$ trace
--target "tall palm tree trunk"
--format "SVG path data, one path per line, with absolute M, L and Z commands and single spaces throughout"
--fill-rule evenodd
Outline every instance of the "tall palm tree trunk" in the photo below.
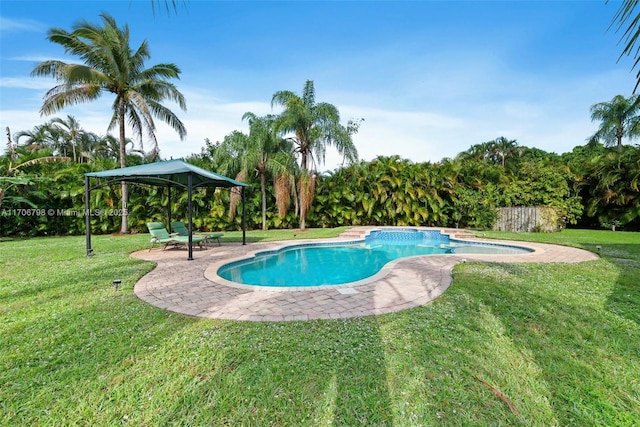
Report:
M 298 188 L 298 193 L 300 221 L 300 229 L 305 231 L 306 223 L 306 217 L 309 206 L 310 208 L 311 203 L 309 191 L 310 176 L 310 172 L 308 169 L 308 160 L 309 152 L 305 149 L 301 149 L 301 171 Z
M 278 215 L 280 219 L 284 219 L 286 215 L 290 205 L 292 192 L 290 177 L 285 173 L 281 173 L 276 176 L 274 183 L 274 188 L 277 207 L 278 211 Z M 294 193 L 293 199 L 296 200 L 296 207 L 297 205 L 297 198 Z M 297 207 L 294 212 L 297 214 Z
M 300 219 L 300 229 L 305 231 L 306 223 L 306 216 L 312 204 L 315 192 L 315 177 L 308 171 L 301 171 L 299 182 L 299 197 Z
M 76 163 L 77 161 L 77 155 L 76 150 L 77 138 L 74 136 L 71 143 L 72 143 L 73 162 Z
M 300 230 L 305 230 L 306 224 L 306 218 L 307 210 L 302 201 L 304 196 L 303 192 L 305 191 L 302 185 L 300 185 L 299 193 L 300 207 Z
M 616 130 L 616 135 L 617 149 L 618 153 L 621 153 L 622 151 L 622 139 L 624 135 L 624 128 L 622 127 L 618 127 Z
M 261 195 L 262 201 L 261 205 L 262 209 L 262 230 L 265 231 L 267 230 L 266 219 L 266 189 L 265 174 L 264 172 L 260 174 Z
M 119 148 L 120 154 L 120 164 L 121 168 L 126 167 L 126 148 L 125 125 L 125 117 L 124 98 L 121 97 L 119 101 L 119 130 L 120 144 Z M 121 228 L 120 232 L 123 234 L 129 234 L 128 223 L 128 214 L 127 210 L 128 196 L 128 186 L 126 181 L 122 181 L 121 184 L 122 199 L 121 224 Z

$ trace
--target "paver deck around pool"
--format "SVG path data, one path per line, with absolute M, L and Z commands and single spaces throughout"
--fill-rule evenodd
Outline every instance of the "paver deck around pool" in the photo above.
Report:
M 196 317 L 253 321 L 278 321 L 344 318 L 383 314 L 425 305 L 442 294 L 452 283 L 452 268 L 456 263 L 474 260 L 496 262 L 556 262 L 573 263 L 598 259 L 597 254 L 581 249 L 549 244 L 492 240 L 486 242 L 508 244 L 534 249 L 531 253 L 512 255 L 478 254 L 418 256 L 394 261 L 386 265 L 380 273 L 369 279 L 352 284 L 304 288 L 273 288 L 231 284 L 216 277 L 217 266 L 238 258 L 292 244 L 327 241 L 354 240 L 354 236 L 363 235 L 374 227 L 356 227 L 337 239 L 309 240 L 243 244 L 239 243 L 226 243 L 203 250 L 194 249 L 192 262 L 186 259 L 186 249 L 159 249 L 138 251 L 131 256 L 158 263 L 156 267 L 136 283 L 134 291 L 139 298 L 157 307 Z M 478 243 L 485 240 L 472 239 Z

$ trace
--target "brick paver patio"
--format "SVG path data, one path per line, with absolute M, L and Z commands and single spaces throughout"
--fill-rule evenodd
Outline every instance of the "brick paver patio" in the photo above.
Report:
M 218 266 L 234 259 L 247 256 L 255 252 L 273 249 L 284 245 L 326 241 L 322 240 L 299 240 L 286 242 L 252 243 L 244 246 L 239 243 L 226 243 L 203 250 L 194 249 L 192 262 L 186 259 L 186 250 L 176 249 L 163 250 L 159 249 L 139 251 L 131 256 L 158 263 L 156 268 L 139 280 L 134 287 L 135 294 L 141 299 L 155 306 L 187 315 L 208 318 L 254 321 L 277 321 L 344 318 L 387 313 L 424 305 L 441 295 L 452 283 L 451 271 L 455 264 L 467 260 L 477 260 L 495 262 L 564 262 L 571 263 L 598 259 L 597 255 L 585 250 L 555 245 L 524 242 L 489 241 L 531 248 L 535 252 L 516 255 L 490 255 L 478 254 L 421 256 L 403 259 L 387 264 L 382 271 L 373 277 L 353 284 L 307 288 L 273 288 L 232 284 L 218 277 L 216 273 Z M 330 240 L 353 240 L 353 232 L 363 234 L 372 228 L 353 228 L 349 235 Z

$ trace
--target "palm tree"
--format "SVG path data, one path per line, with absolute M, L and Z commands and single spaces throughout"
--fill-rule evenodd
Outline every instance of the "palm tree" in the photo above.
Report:
M 126 124 L 130 125 L 136 137 L 142 139 L 143 132 L 153 142 L 153 150 L 157 151 L 156 129 L 154 117 L 168 123 L 183 140 L 187 133 L 184 125 L 173 112 L 161 103 L 166 100 L 176 102 L 182 110 L 186 110 L 185 98 L 168 79 L 179 78 L 180 70 L 174 63 L 162 63 L 144 69 L 144 61 L 150 58 L 149 45 L 145 39 L 136 50 L 132 50 L 129 44 L 130 37 L 128 25 L 119 28 L 114 18 L 107 14 L 101 14 L 103 26 L 94 25 L 84 21 L 74 25 L 72 33 L 56 27 L 48 31 L 48 39 L 64 47 L 65 52 L 77 55 L 83 60 L 84 64 L 70 64 L 57 60 L 45 61 L 37 65 L 31 73 L 35 76 L 52 76 L 60 83 L 47 92 L 40 112 L 44 115 L 52 114 L 68 106 L 95 100 L 105 92 L 114 93 L 113 113 L 108 130 L 119 127 L 120 153 L 120 166 L 126 167 Z M 126 209 L 128 194 L 127 184 L 122 182 L 122 201 L 123 211 L 121 233 L 128 233 Z
M 82 131 L 78 136 L 75 148 L 77 152 L 78 160 L 79 163 L 87 162 L 91 162 L 95 161 L 96 156 L 97 152 L 101 139 L 98 135 L 92 132 Z M 117 160 L 117 155 L 113 157 Z
M 250 127 L 249 143 L 246 147 L 245 162 L 245 169 L 253 168 L 260 179 L 262 206 L 262 229 L 266 231 L 266 177 L 268 171 L 275 177 L 274 186 L 286 185 L 289 176 L 293 175 L 293 159 L 290 142 L 278 136 L 276 126 L 276 116 L 270 115 L 259 117 L 251 112 L 246 112 L 242 119 L 247 121 Z M 287 197 L 289 193 L 276 190 L 276 198 Z M 277 200 L 278 206 L 282 205 L 281 201 Z M 284 212 L 279 213 L 284 217 Z
M 242 119 L 248 122 L 250 129 L 249 135 L 236 131 L 228 136 L 216 152 L 216 161 L 226 173 L 232 170 L 239 171 L 238 177 L 246 177 L 252 170 L 259 179 L 261 190 L 262 229 L 267 230 L 266 217 L 266 204 L 267 200 L 266 187 L 266 178 L 268 173 L 273 174 L 276 186 L 285 184 L 288 176 L 293 173 L 293 160 L 290 143 L 277 135 L 275 124 L 277 118 L 271 114 L 260 118 L 251 112 L 246 112 Z M 288 193 L 276 190 L 276 198 L 287 197 Z M 279 206 L 281 201 L 277 200 Z M 231 209 L 232 214 L 235 209 Z
M 625 137 L 632 139 L 637 138 L 640 134 L 640 104 L 638 101 L 638 95 L 634 95 L 627 99 L 621 95 L 617 95 L 609 102 L 603 102 L 595 104 L 591 106 L 591 117 L 592 121 L 601 121 L 600 126 L 596 132 L 591 138 L 604 141 L 606 145 L 617 145 L 618 154 L 622 152 L 622 139 Z
M 316 104 L 315 97 L 315 91 L 313 81 L 307 80 L 303 88 L 302 97 L 291 91 L 278 91 L 272 96 L 271 106 L 277 105 L 285 107 L 278 119 L 278 128 L 284 135 L 291 134 L 288 138 L 295 146 L 295 152 L 299 155 L 301 168 L 298 187 L 298 194 L 300 213 L 300 228 L 304 230 L 306 214 L 311 204 L 315 187 L 315 179 L 311 169 L 317 160 L 324 163 L 326 146 L 334 146 L 345 159 L 349 163 L 357 161 L 357 151 L 353 143 L 351 136 L 358 131 L 359 121 L 350 121 L 347 126 L 341 125 L 339 111 L 334 105 L 322 102 Z
M 501 136 L 490 142 L 490 151 L 492 158 L 493 156 L 494 163 L 499 163 L 503 167 L 505 167 L 505 159 L 519 152 L 518 144 L 516 140 L 510 140 L 503 136 Z
M 216 148 L 213 154 L 213 162 L 218 170 L 224 175 L 230 175 L 235 174 L 236 181 L 245 181 L 247 177 L 247 171 L 243 164 L 243 155 L 245 147 L 249 145 L 249 139 L 248 135 L 238 130 L 235 130 L 224 137 L 222 143 L 216 143 Z M 235 217 L 236 213 L 236 209 L 240 201 L 240 192 L 231 188 L 230 195 L 229 218 L 231 222 Z
M 456 160 L 465 161 L 478 161 L 489 160 L 491 156 L 491 149 L 492 147 L 491 142 L 483 142 L 478 144 L 473 145 L 467 150 L 460 153 L 456 156 Z
M 77 160 L 77 155 L 76 151 L 79 139 L 80 139 L 83 132 L 78 120 L 72 115 L 68 115 L 66 120 L 58 117 L 51 119 L 49 123 L 53 126 L 61 130 L 64 136 L 65 142 L 71 145 L 72 149 L 73 157 L 73 161 L 76 162 Z
M 31 131 L 19 131 L 15 133 L 14 138 L 17 145 L 20 145 L 20 139 L 25 138 L 24 146 L 33 152 L 45 148 L 50 147 L 52 144 L 50 132 L 50 127 L 47 123 L 42 125 L 36 125 Z
M 120 157 L 120 142 L 116 137 L 110 134 L 108 134 L 103 136 L 97 137 L 93 151 L 94 158 L 101 158 L 118 160 Z M 140 150 L 135 150 L 133 140 L 126 138 L 125 145 L 125 151 L 127 156 L 133 152 L 140 153 Z

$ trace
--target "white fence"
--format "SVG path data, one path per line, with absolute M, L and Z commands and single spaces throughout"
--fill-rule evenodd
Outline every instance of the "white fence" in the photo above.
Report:
M 498 218 L 495 223 L 493 229 L 499 231 L 528 232 L 552 232 L 559 231 L 562 227 L 562 223 L 558 214 L 555 208 L 538 206 L 539 207 L 516 207 L 498 208 Z

